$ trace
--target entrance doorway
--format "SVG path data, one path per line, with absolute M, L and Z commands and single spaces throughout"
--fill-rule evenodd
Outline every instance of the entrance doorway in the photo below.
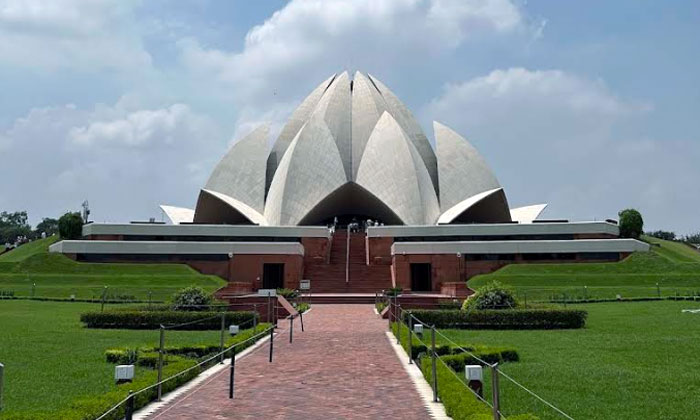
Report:
M 284 287 L 284 263 L 263 263 L 263 289 L 275 289 Z
M 432 271 L 430 263 L 410 263 L 411 275 L 411 290 L 415 292 L 423 292 L 432 291 Z

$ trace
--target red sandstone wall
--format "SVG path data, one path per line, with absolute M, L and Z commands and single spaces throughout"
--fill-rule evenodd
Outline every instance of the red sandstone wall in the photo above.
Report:
M 301 243 L 304 248 L 304 262 L 306 263 L 310 262 L 317 263 L 327 262 L 330 255 L 330 240 L 327 238 L 301 238 Z
M 589 234 L 584 233 L 580 234 L 574 234 L 574 239 L 578 240 L 579 239 L 616 239 L 619 237 L 617 236 L 612 234 L 600 233 L 591 233 Z
M 393 244 L 393 238 L 387 237 L 371 237 L 373 238 L 366 237 L 367 245 L 367 264 L 392 264 L 391 247 Z
M 285 263 L 284 282 L 285 288 L 297 289 L 302 275 L 303 263 L 303 257 L 296 255 L 235 255 L 232 261 L 229 281 L 240 283 L 251 283 L 253 291 L 262 287 L 263 263 Z

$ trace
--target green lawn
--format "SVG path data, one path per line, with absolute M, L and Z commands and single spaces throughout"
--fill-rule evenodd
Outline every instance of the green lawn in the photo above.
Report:
M 663 297 L 678 294 L 691 294 L 700 292 L 700 254 L 683 244 L 650 238 L 660 246 L 653 246 L 650 253 L 636 253 L 619 263 L 523 264 L 512 264 L 490 274 L 475 277 L 468 282 L 470 287 L 476 288 L 494 280 L 513 286 L 522 300 L 526 295 L 529 300 L 548 300 L 554 294 L 560 296 L 565 293 L 568 297 L 585 298 L 615 298 L 617 294 L 627 297 L 656 296 L 659 292 Z
M 585 329 L 577 330 L 533 331 L 481 331 L 443 330 L 456 342 L 516 347 L 520 355 L 521 362 L 503 364 L 502 370 L 576 419 L 685 419 L 700 418 L 700 406 L 697 399 L 700 394 L 700 358 L 698 354 L 700 339 L 700 314 L 682 313 L 681 309 L 700 308 L 700 303 L 660 301 L 656 302 L 605 303 L 572 306 L 589 311 L 589 320 Z M 517 387 L 501 379 L 501 404 L 504 414 L 532 412 L 544 419 L 562 418 Z
M 203 275 L 184 264 L 117 264 L 79 263 L 71 260 L 62 255 L 48 253 L 48 245 L 56 241 L 55 237 L 32 242 L 0 256 L 0 291 L 12 291 L 17 296 L 33 296 L 69 298 L 72 294 L 77 298 L 99 298 L 107 285 L 107 296 L 127 295 L 146 300 L 150 297 L 154 300 L 168 299 L 178 289 L 192 285 L 198 285 L 212 292 L 225 285 L 225 281 L 217 276 Z
M 113 381 L 114 366 L 105 362 L 104 351 L 109 347 L 158 345 L 159 331 L 113 330 L 84 329 L 79 321 L 79 313 L 100 308 L 95 304 L 25 301 L 0 301 L 0 360 L 5 366 L 5 389 L 3 414 L 8 415 L 20 412 L 49 411 L 64 408 L 75 398 L 115 389 Z M 167 331 L 166 345 L 193 344 L 204 342 L 219 343 L 219 331 Z
M 40 253 L 44 253 L 48 252 L 48 247 L 59 240 L 58 236 L 55 235 L 47 238 L 34 241 L 21 246 L 7 253 L 0 255 L 0 262 L 18 262 L 23 260 L 30 256 Z

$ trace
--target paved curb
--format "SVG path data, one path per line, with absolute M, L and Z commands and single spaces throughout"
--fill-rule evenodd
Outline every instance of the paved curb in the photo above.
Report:
M 159 401 L 153 401 L 135 412 L 133 416 L 133 420 L 144 420 L 148 417 L 154 414 L 159 410 L 172 403 L 179 397 L 203 383 L 206 380 L 215 376 L 230 367 L 231 358 L 226 358 L 223 364 L 217 364 L 209 368 L 200 374 L 195 378 L 186 384 L 172 391 L 166 395 Z M 238 361 L 262 346 L 265 342 L 269 340 L 269 335 L 267 335 L 255 343 L 255 344 L 236 354 L 236 361 Z
M 433 402 L 432 388 L 425 379 L 421 371 L 417 365 L 408 363 L 408 356 L 403 347 L 396 343 L 395 337 L 392 333 L 387 331 L 386 336 L 391 346 L 394 350 L 401 364 L 413 383 L 432 419 L 439 420 L 453 420 L 446 414 L 443 403 L 438 402 Z

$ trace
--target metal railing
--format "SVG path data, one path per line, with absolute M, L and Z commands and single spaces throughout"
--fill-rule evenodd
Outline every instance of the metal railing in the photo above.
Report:
M 523 392 L 535 402 L 545 407 L 550 411 L 546 415 L 573 420 L 571 416 L 512 377 L 501 370 L 499 363 L 489 363 L 473 351 L 454 341 L 447 335 L 432 325 L 425 323 L 415 316 L 411 311 L 403 309 L 400 304 L 390 301 L 391 318 L 395 321 L 389 325 L 397 339 L 397 344 L 404 346 L 402 329 L 407 328 L 406 344 L 409 364 L 414 364 L 413 354 L 414 340 L 425 347 L 430 361 L 430 384 L 433 391 L 433 401 L 437 402 L 439 398 L 438 379 L 439 372 L 437 368 L 439 362 L 471 393 L 479 400 L 491 409 L 494 420 L 506 419 L 502 402 L 502 392 L 504 384 L 510 386 L 509 393 L 519 390 Z M 462 353 L 467 354 L 488 370 L 491 379 L 490 383 L 491 393 L 490 399 L 486 398 L 466 383 L 466 377 L 463 378 L 448 365 L 438 353 L 436 342 L 437 335 L 445 342 Z M 419 336 L 413 331 L 416 324 L 422 324 L 424 328 L 430 331 L 430 343 L 425 342 Z M 522 407 L 515 407 L 513 411 L 520 411 Z M 501 379 L 506 382 L 501 384 Z
M 235 391 L 235 373 L 237 349 L 243 346 L 247 346 L 269 335 L 268 346 L 268 359 L 269 363 L 273 362 L 275 335 L 276 325 L 272 325 L 260 332 L 240 342 L 235 343 L 223 349 L 223 338 L 221 344 L 220 351 L 212 355 L 192 366 L 166 378 L 162 377 L 163 356 L 165 355 L 164 332 L 169 329 L 174 329 L 184 325 L 178 324 L 160 328 L 161 340 L 159 344 L 158 380 L 153 384 L 136 391 L 129 391 L 128 395 L 102 414 L 95 420 L 105 420 L 113 417 L 123 409 L 123 419 L 132 420 L 136 407 L 135 401 L 138 396 L 148 392 L 154 393 L 149 402 L 155 400 L 160 401 L 162 397 L 164 384 L 188 373 L 195 369 L 199 369 L 217 363 L 224 363 L 225 355 L 230 355 L 228 395 L 229 399 L 234 399 Z M 289 331 L 289 343 L 293 343 L 294 325 L 295 318 L 300 318 L 302 332 L 304 331 L 303 316 L 300 314 L 287 316 L 290 322 Z M 273 313 L 277 313 L 281 306 L 274 305 Z M 253 321 L 257 324 L 256 317 L 247 322 Z M 225 324 L 222 321 L 222 332 Z

